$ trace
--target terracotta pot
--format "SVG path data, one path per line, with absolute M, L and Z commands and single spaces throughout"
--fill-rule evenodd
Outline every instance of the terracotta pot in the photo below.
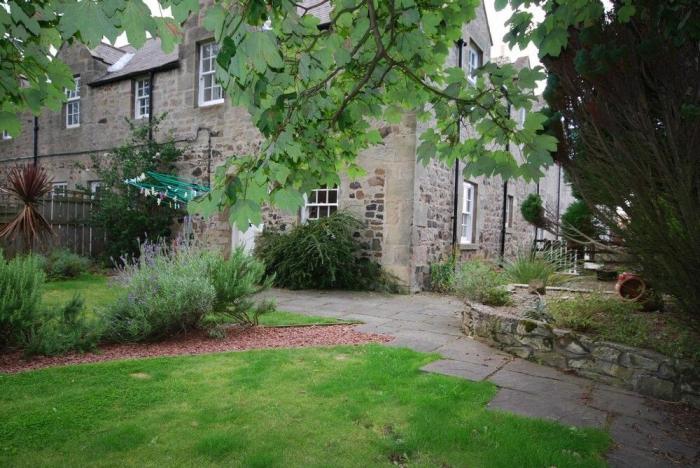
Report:
M 645 300 L 648 295 L 648 287 L 645 281 L 637 274 L 626 272 L 624 272 L 619 275 L 615 288 L 616 292 L 625 300 L 636 301 L 641 302 Z

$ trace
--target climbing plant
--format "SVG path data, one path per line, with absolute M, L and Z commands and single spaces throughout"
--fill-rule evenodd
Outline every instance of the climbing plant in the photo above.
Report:
M 164 203 L 156 196 L 145 197 L 138 188 L 126 184 L 125 180 L 137 177 L 148 171 L 175 173 L 174 164 L 182 154 L 182 150 L 176 147 L 174 141 L 170 140 L 159 142 L 149 138 L 149 125 L 132 125 L 130 139 L 110 153 L 95 155 L 91 158 L 101 184 L 95 203 L 91 221 L 94 226 L 99 227 L 106 233 L 105 260 L 109 262 L 118 261 L 121 256 L 138 256 L 140 243 L 149 240 L 156 241 L 161 238 L 169 238 L 177 215 L 184 212 L 167 199 Z M 152 124 L 154 134 L 161 119 L 155 118 Z

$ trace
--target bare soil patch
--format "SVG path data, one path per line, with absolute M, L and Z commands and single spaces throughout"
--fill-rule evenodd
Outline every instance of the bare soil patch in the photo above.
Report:
M 292 348 L 314 346 L 351 345 L 370 343 L 383 343 L 393 340 L 391 336 L 358 332 L 354 330 L 355 325 L 326 325 L 322 326 L 280 327 L 231 328 L 224 339 L 212 339 L 202 332 L 196 332 L 162 341 L 146 343 L 113 344 L 101 346 L 96 352 L 84 353 L 72 353 L 60 356 L 39 356 L 26 359 L 21 352 L 16 352 L 0 355 L 0 373 L 14 373 L 48 367 L 126 359 L 133 359 L 164 356 L 191 355 L 254 349 L 277 348 Z

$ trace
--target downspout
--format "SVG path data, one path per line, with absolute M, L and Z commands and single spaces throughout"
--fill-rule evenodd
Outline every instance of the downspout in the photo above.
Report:
M 153 141 L 153 117 L 154 97 L 153 93 L 154 87 L 154 80 L 155 76 L 154 71 L 151 71 L 149 77 L 149 114 L 148 118 L 149 132 L 148 137 L 149 141 Z
M 33 119 L 33 165 L 36 166 L 38 165 L 38 145 L 39 123 L 38 118 L 36 115 Z
M 504 258 L 505 250 L 506 228 L 506 223 L 508 196 L 508 180 L 506 179 L 503 183 L 503 196 L 501 228 L 500 249 L 500 253 L 499 257 L 502 264 Z M 511 104 L 508 99 L 507 108 L 508 116 L 510 119 L 511 113 Z M 510 141 L 508 140 L 505 148 L 507 152 L 510 152 Z
M 534 235 L 533 246 L 536 250 L 538 238 L 537 237 L 538 232 L 538 228 L 535 224 L 534 231 Z M 536 184 L 536 193 L 539 197 L 540 193 L 540 185 L 539 178 Z
M 212 141 L 211 143 L 212 135 L 212 131 L 208 129 L 207 128 L 208 138 L 208 147 L 207 170 L 207 186 L 211 187 L 211 173 L 212 153 Z
M 459 194 L 460 176 L 459 163 L 459 159 L 455 161 L 454 180 L 454 192 L 453 197 L 454 201 L 453 208 L 453 221 L 452 244 L 452 250 L 453 256 L 456 255 L 458 233 L 457 235 L 458 227 L 458 216 Z M 460 38 L 456 43 L 458 55 L 458 66 L 461 70 L 463 66 L 463 53 L 464 41 Z M 458 124 L 458 138 L 461 142 L 461 120 Z
M 556 216 L 556 236 L 558 240 L 560 236 L 559 228 L 560 220 L 560 203 L 561 187 L 562 171 L 561 166 L 562 165 L 558 164 L 558 174 L 557 193 Z

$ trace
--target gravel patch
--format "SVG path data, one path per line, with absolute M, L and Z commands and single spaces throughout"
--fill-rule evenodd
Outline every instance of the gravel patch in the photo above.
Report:
M 384 335 L 358 332 L 354 330 L 356 325 L 327 325 L 325 326 L 279 327 L 257 327 L 245 329 L 231 328 L 224 339 L 214 339 L 207 337 L 204 332 L 195 332 L 158 342 L 142 343 L 115 344 L 100 346 L 96 352 L 84 353 L 71 353 L 60 356 L 41 356 L 25 359 L 21 352 L 16 352 L 0 355 L 0 373 L 14 373 L 49 367 L 114 360 L 131 359 L 166 356 L 191 355 L 255 349 L 284 348 L 293 348 L 314 346 L 353 345 L 368 343 L 382 343 L 390 341 L 394 338 Z

